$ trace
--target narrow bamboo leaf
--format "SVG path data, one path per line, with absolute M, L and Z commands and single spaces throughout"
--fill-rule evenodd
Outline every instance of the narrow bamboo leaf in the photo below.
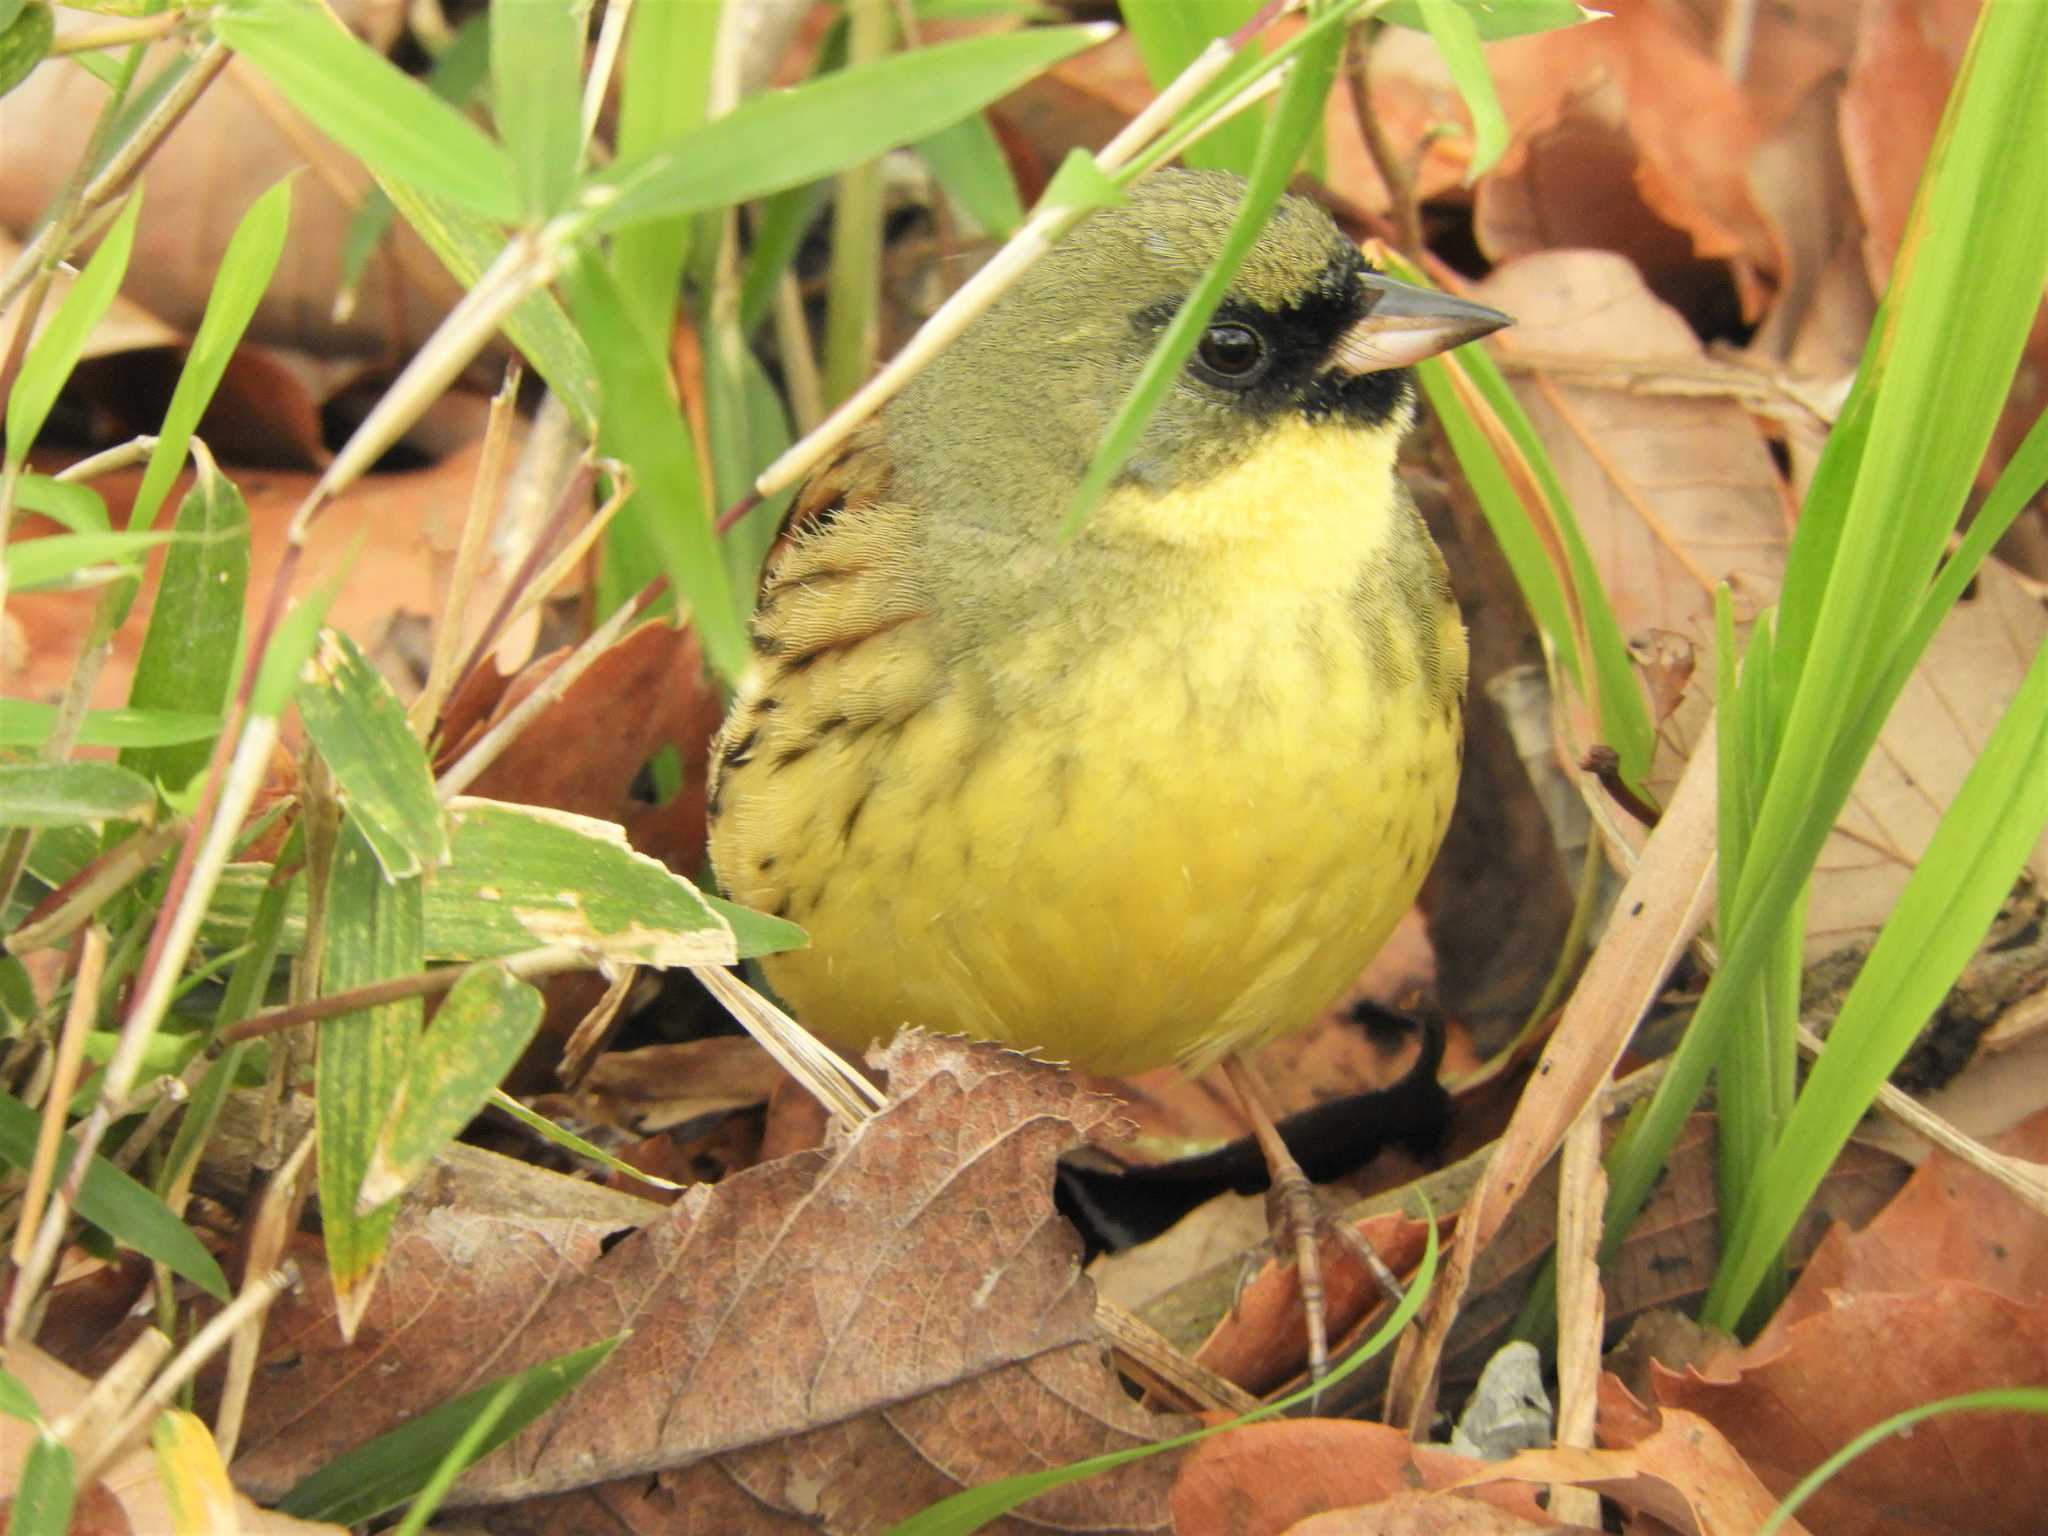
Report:
M 75 1475 L 72 1455 L 63 1443 L 46 1431 L 37 1435 L 28 1449 L 8 1517 L 7 1536 L 65 1536 L 70 1529 L 75 1495 Z
M 1785 1128 L 1761 1164 L 1706 1303 L 1704 1318 L 1726 1328 L 1739 1318 L 1759 1281 L 1886 1077 L 1894 1070 L 1975 951 L 2048 822 L 2048 646 L 2043 647 L 1942 820 L 1854 982 Z
M 693 130 L 704 122 L 723 0 L 703 0 L 699 4 L 642 6 L 635 11 L 620 86 L 620 106 L 615 151 L 619 157 L 638 157 Z M 611 244 L 610 265 L 622 293 L 652 335 L 669 336 L 673 331 L 692 226 L 687 216 L 645 222 L 619 232 Z
M 136 563 L 151 549 L 172 540 L 173 534 L 116 531 L 79 534 L 54 534 L 19 541 L 7 547 L 4 557 L 10 573 L 9 589 L 15 593 L 93 583 L 111 577 L 117 567 Z
M 706 356 L 705 376 L 716 499 L 719 505 L 731 505 L 747 495 L 758 472 L 789 446 L 793 437 L 780 394 L 750 347 L 740 347 L 735 358 L 726 359 L 716 347 Z M 719 539 L 732 591 L 756 591 L 760 566 L 779 531 L 796 491 L 793 487 L 759 503 Z
M 585 259 L 564 278 L 571 305 L 602 380 L 603 413 L 598 430 L 599 448 L 631 466 L 637 490 L 613 523 L 614 543 L 606 550 L 603 596 L 607 608 L 617 606 L 656 574 L 666 574 L 687 605 L 713 667 L 727 680 L 736 680 L 750 660 L 745 613 L 732 586 L 713 531 L 713 513 L 704 496 L 704 480 L 693 437 L 671 386 L 664 340 L 641 331 L 610 273 L 597 260 Z
M 172 1408 L 159 1415 L 150 1434 L 158 1473 L 171 1511 L 174 1536 L 210 1536 L 237 1522 L 237 1495 L 231 1483 L 217 1445 L 203 1420 L 189 1412 Z
M 532 808 L 499 806 L 498 814 L 455 819 L 452 862 L 437 871 L 425 894 L 426 953 L 435 960 L 460 961 L 505 957 L 554 940 L 559 888 L 546 884 L 559 865 L 550 857 L 524 873 L 511 865 L 505 848 L 519 828 L 496 824 L 501 816 L 520 816 Z M 627 963 L 670 964 L 728 963 L 732 961 L 690 957 L 722 947 L 717 934 L 658 938 L 636 929 L 624 904 L 650 893 L 658 903 L 649 913 L 701 923 L 690 906 L 691 896 L 728 925 L 734 961 L 805 946 L 809 940 L 798 925 L 738 906 L 682 883 L 687 896 L 669 892 L 637 865 L 603 876 L 616 891 L 596 920 L 618 925 L 591 938 L 595 923 L 585 922 L 579 942 L 592 942 L 595 953 Z M 222 878 L 201 934 L 207 944 L 229 947 L 245 943 L 270 879 L 269 865 L 229 865 Z M 304 943 L 306 904 L 303 892 L 296 892 L 287 911 L 281 944 L 284 953 L 298 954 Z M 603 849 L 612 840 L 600 836 L 593 860 L 612 869 L 615 857 Z M 588 875 L 589 864 L 580 855 L 569 866 Z M 501 906 L 527 906 L 527 912 L 507 915 Z
M 225 709 L 238 671 L 251 548 L 247 508 L 237 488 L 202 453 L 195 483 L 184 499 L 175 522 L 177 541 L 167 554 L 128 697 L 132 710 L 219 716 Z M 123 765 L 172 789 L 181 788 L 207 765 L 212 742 L 203 739 L 182 745 L 132 750 L 122 755 Z
M 79 745 L 108 748 L 152 747 L 210 739 L 220 729 L 219 717 L 152 710 L 112 709 L 87 712 L 79 738 Z M 20 699 L 0 699 L 0 747 L 40 747 L 48 738 L 58 715 L 55 706 Z
M 20 1038 L 27 1032 L 40 1012 L 33 986 L 21 961 L 11 954 L 0 955 L 0 1030 L 10 1039 Z M 6 913 L 10 919 L 18 914 Z
M 12 5 L 0 5 L 0 96 L 4 96 L 23 81 L 47 54 L 54 37 L 54 19 L 51 7 L 40 0 L 24 7 L 20 0 L 13 0 Z
M 319 1189 L 325 1246 L 343 1334 L 352 1337 L 384 1258 L 395 1203 L 360 1212 L 357 1199 L 387 1111 L 408 1070 L 424 1007 L 416 996 L 323 1021 L 318 1025 L 317 1118 Z M 424 962 L 421 880 L 387 880 L 355 820 L 345 818 L 329 882 L 322 992 L 331 994 L 420 970 Z
M 16 505 L 23 510 L 51 518 L 74 534 L 103 533 L 111 530 L 104 499 L 88 486 L 56 480 L 45 475 L 23 474 L 16 483 Z
M 461 911 L 443 907 L 435 943 L 451 946 L 450 958 L 491 957 L 550 944 L 581 944 L 610 959 L 663 966 L 733 963 L 737 955 L 730 928 L 697 890 L 657 861 L 630 849 L 620 826 L 568 813 L 460 797 L 451 804 L 455 857 L 435 878 L 436 892 L 462 890 Z
M 331 771 L 347 808 L 389 879 L 403 879 L 444 862 L 450 853 L 446 829 L 425 750 L 408 725 L 405 709 L 383 676 L 346 634 L 326 629 L 303 672 L 294 698 L 308 735 Z
M 1456 86 L 1473 118 L 1475 147 L 1466 176 L 1468 186 L 1493 166 L 1507 147 L 1507 123 L 1481 48 L 1481 35 L 1471 11 L 1456 0 L 1414 0 L 1425 27 L 1435 41 Z
M 1103 40 L 1098 28 L 1072 26 L 983 35 L 923 48 L 839 71 L 792 89 L 765 92 L 747 99 L 736 110 L 657 150 L 620 162 L 592 180 L 591 195 L 599 230 L 618 230 L 642 221 L 726 206 L 819 179 L 929 135 L 1001 97 L 1060 60 Z
M 1470 18 L 1480 39 L 1489 42 L 1606 19 L 1598 8 L 1578 5 L 1575 0 L 1454 0 L 1458 7 Z M 1378 19 L 1416 31 L 1429 31 L 1424 0 L 1391 0 L 1376 12 Z
M 526 1126 L 542 1138 L 619 1176 L 665 1190 L 680 1190 L 684 1186 L 650 1174 L 607 1152 L 498 1089 L 489 1094 L 489 1103 L 493 1108 Z
M 272 278 L 283 249 L 291 218 L 291 181 L 286 177 L 260 196 L 242 217 L 217 268 L 204 315 L 193 338 L 130 514 L 130 528 L 151 528 L 160 505 L 185 462 L 191 438 Z
M 372 1206 L 398 1197 L 428 1168 L 436 1154 L 476 1116 L 531 1041 L 540 1024 L 544 1006 L 538 990 L 497 965 L 481 965 L 462 977 L 445 997 L 413 1053 L 408 1074 L 389 1110 L 359 1198 L 359 1205 Z
M 41 1425 L 42 1418 L 38 1404 L 26 1386 L 12 1373 L 0 1369 L 0 1412 L 32 1425 Z
M 78 362 L 87 339 L 111 306 L 127 268 L 142 199 L 139 191 L 132 195 L 48 324 L 27 351 L 6 401 L 4 465 L 13 469 L 24 462 L 59 393 Z
M 708 907 L 727 922 L 734 937 L 738 958 L 746 959 L 808 946 L 809 940 L 803 929 L 792 922 L 744 907 L 708 892 L 699 892 Z
M 145 816 L 156 804 L 156 793 L 149 781 L 126 769 L 109 764 L 89 762 L 0 764 L 0 826 L 39 828 L 93 823 Z
M 218 1264 L 189 1228 L 172 1213 L 157 1196 L 99 1155 L 94 1155 L 81 1182 L 77 1209 L 80 1216 L 122 1245 L 162 1263 L 215 1298 L 225 1301 L 230 1293 Z M 12 1095 L 0 1094 L 0 1160 L 25 1171 L 30 1165 L 39 1131 L 39 1117 Z M 76 1144 L 66 1135 L 58 1159 L 60 1172 L 69 1170 Z
M 1219 253 L 1164 330 L 1097 449 L 1066 519 L 1065 534 L 1074 533 L 1122 470 L 1161 401 L 1174 386 L 1240 264 L 1252 248 L 1316 126 L 1344 44 L 1343 32 L 1332 28 L 1319 34 L 1297 57 L 1294 71 L 1264 132 L 1242 206 Z
M 1154 89 L 1163 90 L 1191 64 L 1213 40 L 1234 33 L 1255 11 L 1260 0 L 1213 0 L 1209 4 L 1191 5 L 1184 0 L 1130 0 L 1120 9 Z M 1224 170 L 1248 175 L 1258 150 L 1262 116 L 1256 108 L 1228 121 L 1190 147 L 1182 158 L 1191 168 Z M 1258 48 L 1246 48 L 1220 77 L 1229 90 L 1240 89 L 1261 61 Z
M 995 238 L 1008 238 L 1023 224 L 1025 212 L 1010 165 L 985 115 L 975 114 L 919 141 L 915 148 L 949 196 L 980 229 Z
M 314 650 L 325 615 L 360 550 L 360 540 L 335 575 L 298 600 L 279 621 L 261 658 L 257 662 L 257 676 L 251 691 L 250 711 L 254 716 L 279 717 L 295 689 L 301 671 Z
M 550 294 L 542 291 L 525 299 L 504 321 L 504 331 L 569 410 L 580 430 L 594 432 L 598 414 L 598 391 L 595 364 L 560 303 Z M 470 209 L 392 178 L 379 181 L 386 195 L 462 286 L 473 286 L 504 248 L 505 240 L 497 227 Z
M 472 121 L 346 31 L 309 0 L 239 0 L 213 17 L 214 33 L 257 66 L 316 127 L 364 161 L 374 173 L 413 185 L 490 218 L 513 221 L 522 211 L 506 156 Z
M 1570 584 L 1558 588 L 1561 600 L 1575 604 L 1585 631 L 1600 702 L 1600 727 L 1605 744 L 1617 750 L 1623 779 L 1640 791 L 1655 746 L 1654 732 L 1628 649 L 1563 486 L 1534 427 L 1505 378 L 1483 347 L 1474 344 L 1458 349 L 1452 356 L 1507 430 L 1541 488 L 1565 563 L 1559 577 Z M 1421 274 L 1397 260 L 1391 264 L 1397 275 L 1421 279 Z M 1426 376 L 1447 363 L 1432 358 L 1419 369 Z M 1565 644 L 1560 653 L 1575 658 L 1576 644 Z
M 489 12 L 470 16 L 457 27 L 453 40 L 439 53 L 426 77 L 426 85 L 436 96 L 459 109 L 466 107 L 480 92 L 489 72 Z M 390 229 L 396 209 L 381 186 L 371 188 L 352 217 L 344 239 L 340 292 L 351 297 L 358 292 L 370 259 Z
M 516 1385 L 515 1397 L 477 1453 L 479 1459 L 507 1441 L 578 1387 L 628 1335 L 621 1334 L 498 1380 L 447 1402 L 349 1451 L 300 1482 L 280 1501 L 279 1510 L 299 1518 L 352 1526 L 366 1522 L 408 1500 L 425 1485 L 480 1410 L 508 1383 Z
M 742 284 L 740 323 L 743 334 L 752 335 L 769 313 L 777 285 L 794 260 L 798 250 L 826 200 L 827 184 L 810 183 L 777 193 L 757 205 Z
M 581 78 L 588 6 L 573 0 L 522 0 L 515 11 L 501 6 L 500 24 L 489 29 L 493 116 L 510 162 L 521 210 L 528 221 L 539 221 L 561 210 L 573 186 L 581 150 Z

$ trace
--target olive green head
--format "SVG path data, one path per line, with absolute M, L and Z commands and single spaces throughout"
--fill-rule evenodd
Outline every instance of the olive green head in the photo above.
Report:
M 1093 212 L 906 390 L 888 411 L 892 459 L 908 493 L 936 513 L 1011 525 L 1060 517 L 1163 330 L 1217 255 L 1242 200 L 1243 182 L 1222 172 L 1160 171 L 1136 185 L 1126 202 Z M 1412 417 L 1414 390 L 1405 365 L 1507 323 L 1496 311 L 1392 281 L 1374 272 L 1323 210 L 1302 197 L 1281 199 L 1190 359 L 1122 472 L 1125 483 L 1164 493 L 1243 459 L 1278 421 L 1299 416 L 1354 430 L 1404 432 Z

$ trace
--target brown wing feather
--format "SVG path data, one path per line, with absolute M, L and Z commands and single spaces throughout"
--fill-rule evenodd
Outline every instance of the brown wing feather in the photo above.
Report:
M 859 433 L 805 484 L 766 562 L 750 631 L 756 661 L 739 691 L 712 753 L 708 810 L 714 861 L 728 893 L 752 906 L 787 914 L 829 876 L 903 723 L 937 696 L 942 684 L 929 637 L 930 594 L 920 572 L 921 516 L 890 498 L 891 476 L 878 431 L 871 427 Z

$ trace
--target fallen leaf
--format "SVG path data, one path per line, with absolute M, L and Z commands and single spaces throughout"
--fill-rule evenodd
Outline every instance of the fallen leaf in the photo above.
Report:
M 1284 1536 L 1521 1536 L 1527 1532 L 1558 1531 L 1594 1536 L 1589 1527 L 1560 1525 L 1555 1520 L 1526 1518 L 1454 1493 L 1403 1493 L 1366 1505 L 1314 1515 L 1289 1527 Z
M 1428 1444 L 1418 1444 L 1390 1426 L 1346 1420 L 1309 1419 L 1250 1424 L 1200 1444 L 1187 1456 L 1171 1494 L 1175 1531 L 1213 1536 L 1278 1536 L 1309 1517 L 1414 1492 L 1454 1488 L 1487 1465 Z M 1530 1484 L 1497 1485 L 1476 1491 L 1476 1497 L 1493 1508 L 1536 1524 L 1548 1523 Z
M 1656 1415 L 1631 1403 L 1630 1431 L 1644 1431 L 1624 1446 L 1596 1449 L 1558 1447 L 1524 1452 L 1465 1479 L 1458 1488 L 1484 1489 L 1497 1479 L 1569 1484 L 1594 1490 L 1635 1512 L 1647 1514 L 1690 1536 L 1751 1536 L 1778 1502 L 1714 1425 L 1696 1415 L 1669 1408 Z M 1627 1394 L 1610 1375 L 1602 1380 L 1602 1439 L 1608 1439 L 1609 1401 Z M 1788 1536 L 1801 1536 L 1807 1527 L 1789 1519 L 1779 1528 Z
M 395 1228 L 385 1276 L 352 1349 L 339 1346 L 326 1287 L 316 1285 L 274 1314 L 237 1476 L 245 1487 L 274 1492 L 372 1434 L 492 1378 L 630 1328 L 632 1335 L 587 1387 L 464 1476 L 456 1501 L 496 1504 L 560 1494 L 518 1518 L 522 1528 L 671 1528 L 661 1508 L 697 1508 L 713 1487 L 744 1488 L 766 1530 L 777 1511 L 836 1529 L 875 1529 L 972 1483 L 1155 1439 L 1184 1426 L 1133 1405 L 1108 1369 L 1074 1235 L 1050 1213 L 1051 1168 L 1060 1151 L 1110 1124 L 1114 1104 L 1081 1091 L 1067 1074 L 994 1049 L 906 1036 L 879 1059 L 891 1075 L 891 1107 L 821 1151 L 795 1154 L 695 1188 L 627 1236 L 605 1222 L 411 1206 Z M 1085 1508 L 1120 1530 L 1159 1527 L 1173 1461 L 1164 1457 L 1044 1498 L 1045 1520 Z
M 1833 1292 L 1827 1305 L 1714 1366 L 1714 1377 L 1652 1370 L 1659 1401 L 1711 1421 L 1770 1488 L 1780 1493 L 1852 1438 L 1899 1411 L 1958 1393 L 2048 1381 L 2048 1299 L 2019 1301 L 1967 1282 L 1939 1280 L 1909 1295 Z M 1937 1416 L 1875 1446 L 1843 1469 L 1803 1509 L 1813 1530 L 1848 1536 L 2036 1536 L 2048 1501 L 2048 1419 L 2018 1411 Z
M 1757 426 L 1733 398 L 1674 398 L 1538 374 L 1517 389 L 1568 493 L 1625 638 L 1664 630 L 1691 640 L 1697 664 L 1681 707 L 1663 724 L 1649 782 L 1666 799 L 1710 711 L 1714 687 L 1711 595 L 1717 581 L 1732 582 L 1739 622 L 1776 600 L 1793 511 Z M 2048 614 L 1996 560 L 1981 571 L 1972 597 L 1956 607 L 1909 680 L 1816 867 L 1808 912 L 1808 957 L 1813 960 L 1873 938 L 2048 629 Z M 1681 373 L 1703 356 L 1690 331 L 1620 258 L 1592 252 L 1551 252 L 1508 263 L 1474 291 L 1519 318 L 1507 355 L 1601 361 L 1630 358 L 1646 373 Z M 1575 717 L 1563 754 L 1576 761 L 1592 738 L 1590 724 Z M 2048 882 L 2048 837 L 2029 862 L 2037 878 Z

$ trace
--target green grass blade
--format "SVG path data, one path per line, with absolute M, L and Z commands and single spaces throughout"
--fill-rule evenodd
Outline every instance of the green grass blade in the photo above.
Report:
M 1940 823 L 1856 979 L 1783 1132 L 1755 1176 L 1755 1197 L 1744 1206 L 1702 1313 L 1706 1321 L 1725 1328 L 1746 1309 L 1754 1288 L 1868 1106 L 1970 959 L 2048 822 L 2048 646 L 2044 646 Z
M 104 498 L 87 486 L 58 480 L 48 476 L 25 473 L 17 480 L 15 502 L 20 509 L 47 517 L 74 533 L 109 532 L 111 527 Z
M 482 965 L 464 975 L 447 994 L 412 1054 L 410 1066 L 384 1124 L 364 1182 L 360 1204 L 373 1206 L 401 1195 L 428 1167 L 435 1156 L 476 1116 L 531 1041 L 541 1022 L 543 1007 L 540 992 L 499 965 Z
M 403 879 L 436 867 L 448 860 L 450 848 L 445 822 L 424 748 L 408 726 L 405 709 L 381 673 L 346 635 L 327 629 L 302 675 L 295 699 L 309 738 L 327 765 L 358 828 L 388 879 Z
M 65 1536 L 70 1530 L 75 1494 L 74 1461 L 68 1448 L 47 1430 L 37 1433 L 28 1450 L 8 1515 L 7 1536 Z
M 526 297 L 506 319 L 503 329 L 570 412 L 580 429 L 588 433 L 596 431 L 599 395 L 596 366 L 561 304 L 549 293 L 539 292 Z M 459 204 L 389 178 L 379 180 L 386 195 L 462 286 L 473 287 L 505 247 L 501 231 L 486 218 Z
M 702 0 L 696 4 L 641 4 L 634 13 L 622 72 L 615 154 L 625 160 L 645 155 L 701 126 L 705 118 L 724 0 Z M 612 243 L 609 262 L 622 294 L 650 334 L 667 338 L 673 331 L 693 224 L 688 215 L 644 222 L 618 232 Z
M 1575 0 L 1455 0 L 1475 25 L 1479 39 L 1489 42 L 1571 26 L 1605 17 L 1597 7 L 1580 6 Z M 1422 0 L 1391 0 L 1375 13 L 1381 21 L 1418 31 L 1429 31 Z
M 175 519 L 177 537 L 164 562 L 127 702 L 132 710 L 220 717 L 238 674 L 251 550 L 248 510 L 238 490 L 202 452 L 198 460 L 198 474 Z M 122 754 L 123 765 L 174 790 L 181 789 L 206 767 L 212 748 L 211 738 L 178 745 L 133 749 Z M 180 443 L 172 465 L 183 462 L 186 446 Z
M 163 500 L 185 462 L 191 438 L 273 276 L 289 230 L 292 205 L 291 179 L 286 177 L 256 199 L 239 222 L 216 270 L 204 315 L 190 345 L 161 428 L 132 507 L 128 527 L 139 530 L 151 528 Z
M 121 749 L 160 746 L 210 739 L 221 728 L 218 716 L 149 710 L 113 709 L 88 712 L 77 740 L 83 746 Z M 0 699 L 0 747 L 41 747 L 55 726 L 58 711 L 55 706 L 19 699 Z
M 361 1212 L 357 1200 L 388 1110 L 407 1073 L 423 1013 L 422 999 L 413 996 L 319 1022 L 316 1078 L 319 1193 L 326 1255 L 344 1336 L 352 1335 L 383 1262 L 396 1202 Z M 329 994 L 420 971 L 424 965 L 421 879 L 388 880 L 358 825 L 345 818 L 329 881 L 321 990 Z
M 632 467 L 635 489 L 631 500 L 615 519 L 606 546 L 602 599 L 610 612 L 658 574 L 666 574 L 687 607 L 712 666 L 729 681 L 739 678 L 751 656 L 746 636 L 747 609 L 737 597 L 717 542 L 694 438 L 670 386 L 665 339 L 641 330 L 611 274 L 594 259 L 585 259 L 567 273 L 564 282 L 578 326 L 598 367 L 604 401 L 597 439 L 600 450 Z
M 17 542 L 6 549 L 10 591 L 19 594 L 45 589 L 72 589 L 117 579 L 153 548 L 172 540 L 168 533 L 117 532 L 49 535 Z
M 1264 129 L 1244 201 L 1217 255 L 1166 327 L 1094 454 L 1065 521 L 1064 534 L 1071 537 L 1121 472 L 1157 408 L 1175 384 L 1236 271 L 1256 241 L 1316 127 L 1344 45 L 1343 32 L 1334 28 L 1321 33 L 1297 55 L 1294 71 Z
M 1011 91 L 1053 64 L 1102 40 L 1095 27 L 1070 26 L 979 36 L 931 46 L 842 70 L 794 88 L 752 96 L 731 113 L 651 153 L 619 162 L 592 182 L 598 230 L 613 232 L 643 221 L 731 205 L 819 179 L 936 132 Z
M 52 763 L 0 764 L 0 826 L 37 828 L 89 824 L 141 816 L 154 808 L 157 796 L 149 781 L 126 769 L 103 763 Z
M 11 470 L 21 465 L 82 353 L 86 340 L 111 306 L 127 269 L 141 203 L 139 192 L 132 195 L 41 334 L 27 350 L 6 402 L 4 465 Z
M 1852 1439 L 1800 1480 L 1787 1494 L 1758 1531 L 1758 1536 L 1772 1536 L 1809 1498 L 1851 1462 L 1889 1437 L 1910 1431 L 1912 1427 L 1932 1417 L 1953 1413 L 2003 1410 L 2048 1415 L 2048 1388 L 2010 1387 L 1962 1394 L 1915 1406 L 1888 1417 Z
M 527 222 L 538 222 L 561 210 L 573 189 L 581 153 L 581 80 L 588 6 L 573 0 L 520 0 L 516 8 L 500 3 L 497 22 L 489 32 L 493 117 L 508 160 L 521 211 Z
M 399 1505 L 423 1489 L 484 1407 L 507 1385 L 514 1387 L 514 1398 L 476 1453 L 479 1459 L 507 1441 L 579 1386 L 629 1335 L 621 1334 L 524 1370 L 457 1397 L 345 1453 L 295 1486 L 278 1505 L 279 1510 L 302 1519 L 329 1521 L 339 1525 L 359 1525 Z
M 122 1245 L 162 1263 L 222 1302 L 230 1296 L 224 1275 L 210 1253 L 192 1232 L 154 1193 L 96 1154 L 89 1163 L 79 1187 L 77 1214 Z M 40 1128 L 40 1118 L 17 1098 L 0 1093 L 0 1160 L 25 1171 L 31 1164 Z M 69 1169 L 76 1147 L 68 1135 L 62 1141 L 58 1162 L 60 1176 Z
M 380 176 L 407 183 L 492 219 L 511 222 L 521 214 L 521 202 L 506 155 L 471 120 L 342 28 L 310 0 L 238 0 L 212 18 L 214 33 L 253 64 L 316 126 Z
M 1180 75 L 1213 40 L 1230 36 L 1255 13 L 1260 0 L 1212 0 L 1209 4 L 1191 5 L 1184 0 L 1128 0 L 1121 10 L 1154 89 L 1162 90 Z M 1255 162 L 1262 128 L 1262 114 L 1255 108 L 1222 125 L 1190 147 L 1182 159 L 1192 168 L 1224 170 L 1247 176 Z M 1220 78 L 1228 91 L 1240 90 L 1261 61 L 1257 49 L 1245 49 Z
M 1025 211 L 1008 161 L 985 115 L 974 114 L 919 141 L 915 148 L 947 194 L 984 233 L 1007 240 L 1024 223 Z
M 1480 34 L 1472 9 L 1454 0 L 1414 0 L 1425 27 L 1435 41 L 1455 84 L 1473 119 L 1475 145 L 1465 179 L 1468 186 L 1498 162 L 1509 142 L 1506 119 L 1484 59 Z

